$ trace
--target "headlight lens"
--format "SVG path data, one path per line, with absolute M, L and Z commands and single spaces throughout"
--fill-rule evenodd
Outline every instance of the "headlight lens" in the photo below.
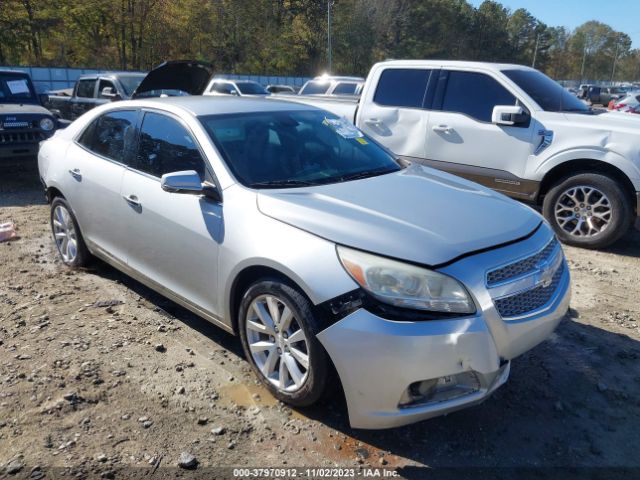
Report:
M 460 313 L 475 313 L 475 306 L 465 287 L 458 281 L 446 275 L 430 270 L 345 247 L 338 246 L 337 250 L 339 258 L 343 266 L 352 278 L 365 290 L 382 302 L 401 307 L 441 312 Z
M 52 119 L 48 118 L 43 118 L 40 122 L 40 128 L 45 131 L 50 131 L 54 129 L 55 125 Z

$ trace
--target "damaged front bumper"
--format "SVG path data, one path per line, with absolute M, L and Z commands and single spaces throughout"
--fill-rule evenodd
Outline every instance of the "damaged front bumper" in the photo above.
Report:
M 454 275 L 465 283 L 474 296 L 478 307 L 476 314 L 467 317 L 441 320 L 409 321 L 382 318 L 363 308 L 356 310 L 318 334 L 319 339 L 332 359 L 340 377 L 347 401 L 350 422 L 353 428 L 378 429 L 396 427 L 441 415 L 482 402 L 508 379 L 511 359 L 532 348 L 550 335 L 567 311 L 570 299 L 570 274 L 563 258 L 564 270 L 553 296 L 545 305 L 529 315 L 512 320 L 502 319 L 485 285 L 485 273 L 506 258 L 522 258 L 537 251 L 550 241 L 551 234 L 546 227 L 524 242 L 464 259 L 441 271 Z

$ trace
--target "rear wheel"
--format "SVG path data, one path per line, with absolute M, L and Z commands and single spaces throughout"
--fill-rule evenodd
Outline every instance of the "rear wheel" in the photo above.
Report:
M 89 261 L 91 256 L 87 248 L 82 236 L 76 220 L 71 209 L 65 199 L 61 197 L 55 197 L 51 204 L 51 224 L 54 240 L 60 257 L 65 264 L 70 267 L 75 268 L 86 266 Z
M 329 370 L 327 355 L 315 336 L 319 330 L 310 302 L 295 288 L 277 279 L 266 279 L 254 283 L 244 294 L 239 311 L 239 331 L 246 357 L 256 374 L 277 399 L 295 406 L 308 406 L 320 399 L 325 389 Z
M 558 236 L 564 243 L 585 248 L 603 248 L 618 240 L 630 227 L 632 220 L 632 207 L 621 185 L 613 179 L 603 174 L 591 173 L 582 173 L 563 179 L 553 186 L 545 197 L 543 204 L 543 212 L 545 217 L 550 223 Z

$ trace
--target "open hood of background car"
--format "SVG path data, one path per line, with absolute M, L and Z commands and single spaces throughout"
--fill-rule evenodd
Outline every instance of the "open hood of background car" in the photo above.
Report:
M 212 66 L 206 63 L 197 61 L 177 60 L 179 61 L 168 61 L 161 64 L 150 71 L 133 93 L 131 98 L 135 98 L 153 96 L 158 96 L 163 93 L 170 95 L 199 95 L 203 93 L 213 73 Z

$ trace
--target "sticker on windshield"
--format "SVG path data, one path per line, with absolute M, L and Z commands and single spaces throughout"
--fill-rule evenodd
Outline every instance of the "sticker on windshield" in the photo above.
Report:
M 11 93 L 15 95 L 15 94 L 30 93 L 28 86 L 27 81 L 23 79 L 18 80 L 8 81 L 6 83 Z
M 323 124 L 330 127 L 334 129 L 334 131 L 344 138 L 349 139 L 359 138 L 364 136 L 362 132 L 355 127 L 351 122 L 344 117 L 337 119 L 330 119 L 324 118 Z

